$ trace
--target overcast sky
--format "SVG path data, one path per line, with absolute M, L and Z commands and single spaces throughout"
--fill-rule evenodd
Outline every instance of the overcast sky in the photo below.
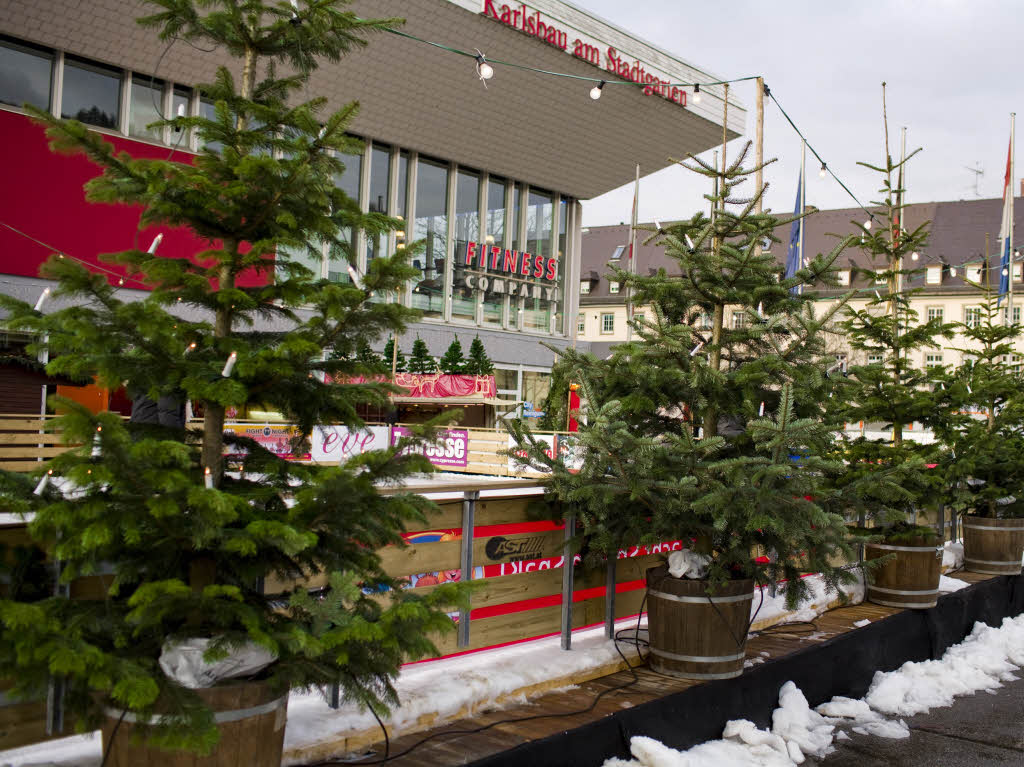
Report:
M 886 80 L 891 152 L 898 158 L 900 127 L 907 127 L 907 149 L 924 149 L 908 165 L 908 202 L 1002 197 L 1012 111 L 1024 114 L 1024 0 L 731 0 L 727 3 L 687 0 L 572 0 L 575 4 L 722 79 L 762 74 L 773 94 L 822 157 L 863 203 L 878 199 L 878 177 L 855 162 L 883 163 L 881 83 Z M 800 140 L 772 102 L 765 101 L 765 157 L 779 160 L 766 170 L 767 206 L 780 214 L 793 209 L 800 162 Z M 641 179 L 639 219 L 645 221 L 690 217 L 701 205 L 704 182 L 676 166 Z M 632 184 L 584 203 L 584 226 L 629 222 Z M 809 152 L 807 203 L 825 209 L 856 205 L 831 177 L 823 181 Z M 754 84 L 732 85 L 747 111 L 747 134 L 754 136 Z M 1017 151 L 1015 193 L 1019 195 L 1024 157 Z M 740 146 L 744 138 L 730 142 L 730 153 Z

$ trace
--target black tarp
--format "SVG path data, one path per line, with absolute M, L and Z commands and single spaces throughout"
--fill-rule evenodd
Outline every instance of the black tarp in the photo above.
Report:
M 728 720 L 749 719 L 761 728 L 770 727 L 780 688 L 791 680 L 801 689 L 812 707 L 839 695 L 857 698 L 865 696 L 875 672 L 894 670 L 906 662 L 940 658 L 949 647 L 964 640 L 978 620 L 997 627 L 1004 618 L 1024 613 L 1024 576 L 999 576 L 940 597 L 935 608 L 919 611 L 905 611 L 754 668 L 735 679 L 710 682 L 611 714 L 587 725 L 524 744 L 471 763 L 476 767 L 518 767 L 595 766 L 614 756 L 629 758 L 629 738 L 645 734 L 681 751 L 708 740 L 719 739 Z

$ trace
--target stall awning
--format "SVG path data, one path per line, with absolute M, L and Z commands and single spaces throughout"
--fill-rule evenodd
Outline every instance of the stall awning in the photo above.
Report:
M 468 396 L 461 397 L 457 396 L 447 397 L 423 397 L 395 396 L 391 400 L 396 404 L 465 406 L 469 405 L 487 405 L 500 408 L 505 407 L 510 408 L 519 405 L 521 401 L 503 399 Z

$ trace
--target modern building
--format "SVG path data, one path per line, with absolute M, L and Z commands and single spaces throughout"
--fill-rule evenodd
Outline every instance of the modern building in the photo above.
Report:
M 468 57 L 404 36 L 381 33 L 338 63 L 327 63 L 314 77 L 305 96 L 324 95 L 333 109 L 355 100 L 361 105 L 351 131 L 366 142 L 363 153 L 345 157 L 346 172 L 338 182 L 363 208 L 405 218 L 407 230 L 380 240 L 355 235 L 358 269 L 404 239 L 425 241 L 425 252 L 413 263 L 422 273 L 401 298 L 423 312 L 423 318 L 399 343 L 407 354 L 417 335 L 439 356 L 457 335 L 465 346 L 478 334 L 497 368 L 498 396 L 537 402 L 545 396 L 552 354 L 540 341 L 559 347 L 572 342 L 581 269 L 581 201 L 631 182 L 637 162 L 648 173 L 668 166 L 670 153 L 701 152 L 722 140 L 723 87 L 705 85 L 699 105 L 680 84 L 720 79 L 570 3 L 553 0 L 511 4 L 482 0 L 359 0 L 350 6 L 360 17 L 404 17 L 403 33 L 474 55 Z M 202 247 L 187 231 L 138 230 L 139 210 L 85 203 L 81 185 L 97 172 L 84 158 L 52 155 L 41 130 L 20 108 L 24 103 L 87 123 L 121 152 L 186 161 L 200 149 L 194 136 L 147 128 L 160 114 L 203 114 L 214 108 L 195 86 L 211 80 L 218 65 L 236 66 L 223 52 L 200 50 L 184 42 L 165 43 L 133 21 L 153 9 L 139 0 L 10 0 L 0 5 L 0 154 L 7 174 L 0 190 L 0 291 L 33 300 L 46 285 L 37 268 L 55 249 L 101 270 L 128 295 L 145 288 L 98 260 L 98 254 L 147 245 L 158 232 L 165 234 L 159 253 L 178 258 Z M 348 281 L 346 266 L 324 256 L 314 267 L 327 279 Z M 729 100 L 728 135 L 737 136 L 744 130 L 745 109 Z M 592 81 L 546 75 L 500 62 L 609 82 L 591 98 Z M 494 76 L 485 82 L 478 74 L 477 50 L 493 63 Z
M 982 295 L 978 287 L 988 280 L 998 291 L 1001 267 L 999 259 L 999 230 L 1002 217 L 1002 199 L 975 200 L 910 204 L 904 208 L 906 226 L 910 231 L 930 221 L 930 237 L 925 247 L 904 266 L 920 270 L 905 287 L 920 290 L 911 301 L 921 319 L 939 318 L 947 322 L 976 322 Z M 629 225 L 587 227 L 583 233 L 577 321 L 578 338 L 596 354 L 605 356 L 609 347 L 626 339 L 626 295 L 611 275 L 609 263 L 628 270 Z M 860 308 L 873 298 L 875 289 L 885 294 L 886 284 L 873 278 L 875 266 L 855 242 L 843 251 L 836 262 L 840 287 L 814 291 L 823 312 L 827 304 L 853 288 L 860 292 L 849 304 Z M 804 218 L 804 258 L 830 252 L 843 237 L 860 234 L 857 224 L 867 219 L 863 210 L 856 208 L 817 211 Z M 647 275 L 663 267 L 670 276 L 678 265 L 662 249 L 638 236 L 635 271 Z M 959 336 L 939 348 L 916 351 L 915 365 L 959 365 L 968 352 L 958 351 L 969 346 Z M 1024 282 L 1018 245 L 1013 267 L 1013 320 L 1020 323 L 1024 304 Z M 771 247 L 781 263 L 785 261 L 790 233 L 788 225 L 774 232 L 781 242 Z M 854 364 L 868 362 L 849 349 L 841 338 L 834 339 L 834 352 Z M 1015 230 L 1024 239 L 1024 198 L 1017 197 L 1014 206 Z M 745 312 L 726 314 L 726 323 L 746 322 Z M 1018 348 L 1024 357 L 1024 340 L 1018 339 Z M 636 314 L 643 313 L 643 307 L 635 307 Z

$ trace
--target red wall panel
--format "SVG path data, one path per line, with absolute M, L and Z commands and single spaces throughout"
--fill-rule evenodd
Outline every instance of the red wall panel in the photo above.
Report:
M 0 220 L 84 262 L 120 272 L 118 268 L 99 260 L 98 255 L 137 247 L 146 249 L 158 232 L 164 235 L 158 253 L 163 256 L 182 258 L 211 247 L 209 243 L 185 228 L 151 227 L 136 234 L 141 206 L 88 203 L 82 186 L 100 170 L 84 156 L 56 154 L 50 151 L 42 126 L 18 113 L 0 110 L 0 166 L 4 171 L 0 191 Z M 40 265 L 52 254 L 50 250 L 0 225 L 0 273 L 37 277 Z M 107 139 L 117 149 L 141 158 L 167 158 L 171 149 L 109 135 Z M 250 272 L 240 276 L 238 284 L 244 286 L 265 284 L 266 276 Z M 173 159 L 190 162 L 192 154 L 178 151 Z M 126 287 L 144 289 L 144 284 L 126 281 Z

